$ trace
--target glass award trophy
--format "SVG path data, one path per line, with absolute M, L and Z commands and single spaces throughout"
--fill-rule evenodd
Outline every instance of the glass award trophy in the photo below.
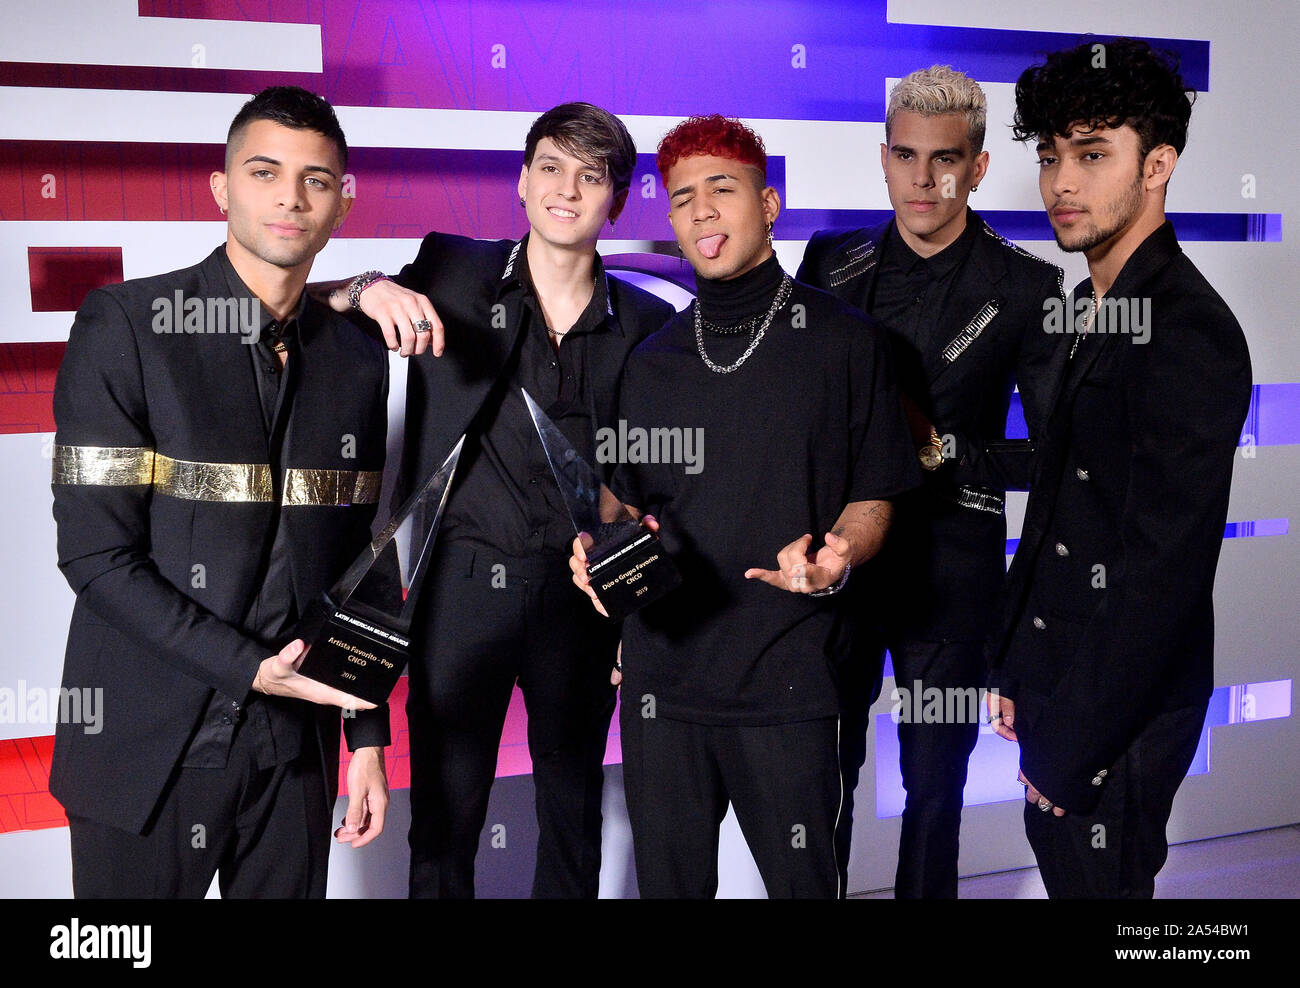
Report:
M 409 635 L 418 589 L 430 559 L 432 548 L 464 441 L 463 435 L 441 466 L 398 511 L 331 590 L 327 591 L 306 623 L 302 637 L 311 645 L 297 669 L 298 673 L 374 704 L 386 702 L 406 665 L 410 643 Z
M 663 596 L 681 583 L 680 573 L 655 534 L 638 521 L 598 476 L 525 389 L 522 393 L 576 532 L 587 532 L 595 542 L 587 551 L 587 566 L 591 587 L 611 618 L 618 620 Z

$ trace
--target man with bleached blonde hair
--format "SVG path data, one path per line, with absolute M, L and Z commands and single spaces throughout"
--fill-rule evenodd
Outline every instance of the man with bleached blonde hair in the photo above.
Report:
M 982 153 L 986 130 L 987 102 L 981 87 L 970 77 L 945 65 L 934 65 L 928 69 L 915 71 L 899 81 L 891 92 L 886 115 L 886 141 L 898 112 L 912 112 L 927 116 L 957 114 L 966 118 L 971 149 L 977 156 Z
M 900 391 L 927 484 L 898 500 L 894 529 L 884 550 L 865 567 L 857 584 L 855 654 L 839 681 L 844 704 L 841 761 L 846 800 L 837 835 L 837 858 L 846 870 L 852 819 L 852 795 L 865 754 L 868 709 L 880 690 L 886 648 L 892 657 L 902 779 L 906 793 L 895 897 L 955 897 L 957 889 L 958 838 L 968 759 L 978 737 L 978 691 L 985 678 L 984 642 L 993 630 L 1005 571 L 1004 490 L 1027 488 L 1035 440 L 1046 417 L 1053 365 L 1062 362 L 1061 336 L 1043 332 L 1043 300 L 1061 298 L 1061 271 L 997 235 L 966 203 L 988 169 L 989 153 L 983 149 L 987 103 L 978 83 L 947 65 L 906 75 L 890 93 L 881 161 L 894 217 L 873 229 L 817 232 L 808 245 L 798 278 L 830 291 L 878 320 L 888 330 Z M 1029 439 L 1006 440 L 1004 427 L 1018 381 Z

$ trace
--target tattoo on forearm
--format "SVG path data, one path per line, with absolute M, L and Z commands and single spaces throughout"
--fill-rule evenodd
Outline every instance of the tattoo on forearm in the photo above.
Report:
M 882 535 L 887 533 L 892 519 L 892 505 L 883 502 L 881 503 L 873 504 L 868 510 L 867 514 L 876 525 Z

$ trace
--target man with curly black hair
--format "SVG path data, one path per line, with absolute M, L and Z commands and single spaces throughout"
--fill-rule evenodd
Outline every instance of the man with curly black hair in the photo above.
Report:
M 1026 829 L 1050 897 L 1149 897 L 1168 853 L 1165 832 L 1173 798 L 1194 757 L 1213 685 L 1213 582 L 1224 529 L 1235 450 L 1250 398 L 1251 372 L 1245 337 L 1231 311 L 1182 251 L 1165 213 L 1166 187 L 1185 145 L 1192 104 L 1174 61 L 1139 41 L 1123 39 L 1056 52 L 1021 75 L 1016 87 L 1015 135 L 1038 143 L 1041 194 L 1060 247 L 1086 254 L 1090 277 L 1075 289 L 1077 314 L 1065 324 L 1048 313 L 1045 327 L 1071 333 L 1071 350 L 1035 469 L 1019 547 L 1011 570 L 1003 630 L 995 644 L 991 714 L 998 734 L 1019 743 Z

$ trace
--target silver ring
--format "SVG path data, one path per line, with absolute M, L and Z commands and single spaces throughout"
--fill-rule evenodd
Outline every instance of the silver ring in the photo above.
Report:
M 1045 797 L 1040 796 L 1040 798 L 1037 805 L 1041 812 L 1048 812 L 1053 808 L 1053 804 Z
M 413 324 L 414 330 L 417 334 L 424 334 L 432 332 L 432 325 L 429 320 L 421 319 Z
M 997 713 L 990 716 L 987 723 L 991 724 L 995 722 L 1003 719 L 1003 715 L 1001 713 Z

